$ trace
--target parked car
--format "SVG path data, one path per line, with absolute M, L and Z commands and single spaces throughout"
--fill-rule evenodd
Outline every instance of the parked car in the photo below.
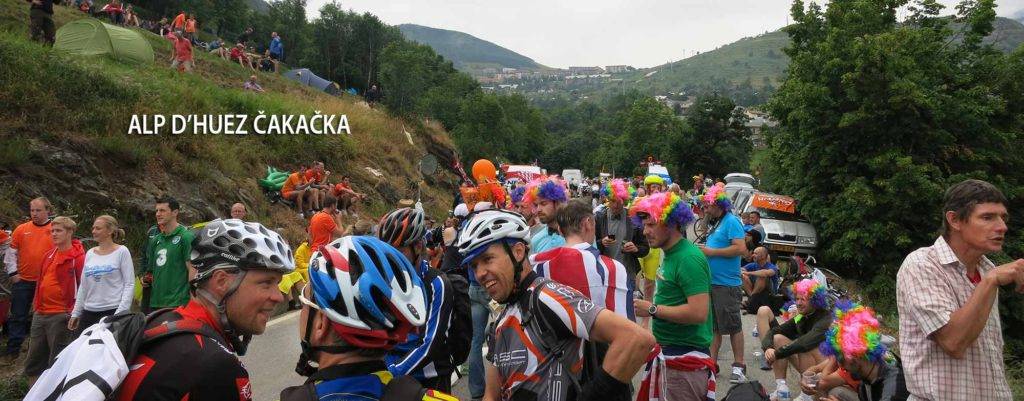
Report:
M 742 189 L 755 189 L 755 186 L 759 183 L 757 179 L 751 175 L 746 173 L 729 173 L 724 177 L 726 194 L 731 198 Z
M 800 214 L 796 207 L 796 200 L 791 197 L 763 192 L 754 192 L 741 203 L 734 203 L 735 208 L 739 213 L 757 211 L 761 218 L 761 224 L 767 236 L 761 240 L 763 244 L 774 258 L 788 258 L 794 255 L 803 256 L 813 256 L 817 254 L 818 239 L 816 230 L 806 217 Z

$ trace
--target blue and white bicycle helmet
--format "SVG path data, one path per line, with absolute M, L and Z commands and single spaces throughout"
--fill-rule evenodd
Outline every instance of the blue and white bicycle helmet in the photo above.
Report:
M 309 265 L 309 276 L 311 288 L 310 299 L 303 299 L 302 302 L 326 315 L 332 323 L 332 327 L 345 343 L 354 347 L 376 349 L 390 349 L 404 341 L 412 328 L 425 324 L 427 311 L 423 284 L 410 262 L 395 248 L 372 236 L 345 236 L 319 248 L 312 256 Z

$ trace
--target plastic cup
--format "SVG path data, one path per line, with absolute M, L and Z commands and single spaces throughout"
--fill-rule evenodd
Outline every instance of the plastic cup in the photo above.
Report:
M 805 372 L 802 376 L 803 383 L 809 387 L 813 388 L 817 385 L 820 380 L 820 373 Z

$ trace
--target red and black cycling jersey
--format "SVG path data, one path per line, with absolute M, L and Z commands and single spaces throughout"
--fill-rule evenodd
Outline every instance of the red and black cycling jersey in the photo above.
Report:
M 223 334 L 216 322 L 206 309 L 193 299 L 187 304 L 150 322 L 146 328 L 151 328 L 168 321 L 191 319 L 198 320 L 215 329 L 221 336 L 216 338 L 190 333 L 171 336 L 143 346 L 136 357 L 128 365 L 130 371 L 118 389 L 114 399 L 120 401 L 136 400 L 143 401 L 213 401 L 252 401 L 252 395 L 248 373 L 228 342 L 223 339 Z

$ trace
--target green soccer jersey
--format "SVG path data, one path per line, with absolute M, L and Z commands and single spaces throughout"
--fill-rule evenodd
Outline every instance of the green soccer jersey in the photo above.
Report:
M 689 296 L 710 292 L 710 271 L 707 259 L 697 247 L 684 238 L 670 249 L 665 251 L 664 261 L 657 274 L 656 288 L 654 304 L 666 306 L 686 305 Z M 712 340 L 712 313 L 710 303 L 707 318 L 702 324 L 679 324 L 660 319 L 654 319 L 652 323 L 652 331 L 659 344 L 663 345 L 708 348 Z
M 175 307 L 183 305 L 189 301 L 188 280 L 188 271 L 186 263 L 190 259 L 192 243 L 194 236 L 185 226 L 180 225 L 168 235 L 158 231 L 149 237 L 146 248 L 147 260 L 147 271 L 152 272 L 153 276 L 150 303 L 150 307 L 154 309 L 158 308 Z

